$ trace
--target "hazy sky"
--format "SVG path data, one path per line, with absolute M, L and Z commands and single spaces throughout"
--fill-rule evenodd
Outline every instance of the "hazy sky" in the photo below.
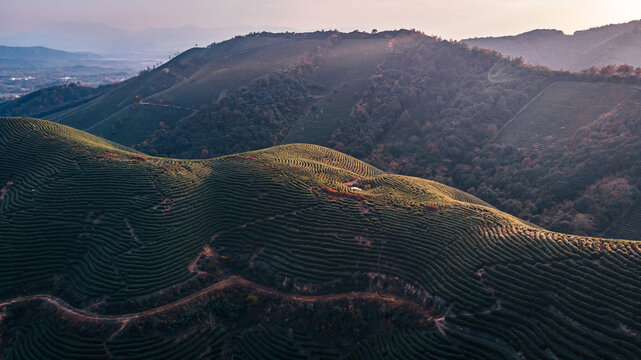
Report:
M 641 18 L 641 0 L 635 0 L 0 0 L 0 32 L 5 34 L 16 32 L 33 31 L 44 24 L 60 22 L 99 22 L 130 30 L 138 30 L 150 27 L 179 27 L 185 25 L 214 28 L 233 27 L 283 26 L 300 30 L 327 29 L 334 28 L 367 30 L 376 29 L 416 28 L 427 33 L 454 39 L 477 36 L 514 34 L 537 28 L 556 28 L 566 32 L 613 23 L 619 23 Z

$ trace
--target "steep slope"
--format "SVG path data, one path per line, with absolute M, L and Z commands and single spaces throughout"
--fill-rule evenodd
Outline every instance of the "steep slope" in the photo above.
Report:
M 633 21 L 628 23 L 609 25 L 576 32 L 571 35 L 566 35 L 557 30 L 535 30 L 514 36 L 466 39 L 462 41 L 471 46 L 496 50 L 507 56 L 516 57 L 523 57 L 529 64 L 546 66 L 555 69 L 562 69 L 574 71 L 578 71 L 594 67 L 601 67 L 612 64 L 627 64 L 637 67 L 641 66 L 641 35 L 641 21 Z
M 0 356 L 7 359 L 172 358 L 350 358 L 633 358 L 641 352 L 641 243 L 633 241 L 596 239 L 555 233 L 533 227 L 462 192 L 428 180 L 387 174 L 358 160 L 323 147 L 297 144 L 204 160 L 176 160 L 148 156 L 68 127 L 36 119 L 4 118 L 0 120 L 0 239 L 0 335 Z
M 229 92 L 213 105 L 179 121 L 175 126 L 157 132 L 137 147 L 144 151 L 178 157 L 200 157 L 204 150 L 210 156 L 257 149 L 284 143 L 302 142 L 334 147 L 365 159 L 378 147 L 400 146 L 409 147 L 420 157 L 426 156 L 425 144 L 451 136 L 477 146 L 490 139 L 492 127 L 500 127 L 533 96 L 555 79 L 581 78 L 574 75 L 534 70 L 506 60 L 495 54 L 471 50 L 462 45 L 443 41 L 412 32 L 387 35 L 377 34 L 332 34 L 323 46 L 309 53 L 304 61 L 287 70 L 269 73 L 244 88 Z M 446 135 L 435 133 L 431 128 L 442 128 Z M 502 72 L 503 77 L 489 76 L 490 72 Z
M 502 128 L 493 141 L 500 144 L 509 144 L 518 148 L 539 149 L 543 147 L 548 148 L 554 143 L 567 142 L 579 129 L 589 125 L 633 95 L 639 92 L 637 87 L 629 85 L 601 83 L 569 82 L 556 82 L 543 91 Z
M 241 88 L 251 86 L 252 82 L 275 72 L 300 70 L 300 65 L 310 65 L 310 58 L 326 48 L 323 57 L 330 63 L 318 73 L 319 80 L 316 89 L 322 93 L 333 89 L 351 79 L 339 77 L 357 69 L 360 76 L 366 79 L 373 74 L 375 65 L 384 51 L 388 50 L 389 38 L 406 36 L 408 32 L 398 32 L 390 35 L 342 34 L 342 41 L 335 31 L 304 34 L 254 34 L 236 38 L 204 48 L 194 48 L 180 55 L 161 67 L 137 77 L 90 103 L 76 109 L 49 116 L 50 120 L 83 129 L 122 143 L 135 144 L 142 141 L 157 130 L 172 128 L 178 120 L 215 103 L 236 92 Z
M 353 119 L 380 107 L 381 102 L 390 107 L 385 114 L 376 114 L 374 121 L 394 123 L 407 109 L 410 116 L 400 127 L 412 125 L 415 120 L 421 127 L 436 111 L 449 118 L 444 122 L 459 121 L 455 113 L 468 113 L 471 102 L 492 101 L 488 106 L 473 109 L 484 121 L 477 125 L 480 131 L 488 126 L 500 126 L 533 96 L 551 81 L 567 79 L 570 75 L 523 68 L 518 62 L 509 62 L 495 54 L 466 49 L 463 45 L 439 40 L 417 32 L 401 30 L 374 34 L 327 32 L 295 34 L 251 34 L 207 47 L 191 49 L 162 66 L 123 83 L 90 102 L 74 108 L 48 115 L 49 120 L 76 127 L 127 145 L 140 144 L 145 151 L 183 157 L 199 157 L 204 148 L 211 156 L 262 148 L 283 143 L 303 142 L 325 145 L 354 127 Z M 500 80 L 489 76 L 490 70 L 510 74 Z M 394 97 L 382 94 L 383 90 L 394 93 Z
M 136 147 L 148 153 L 191 158 L 214 156 L 262 148 L 285 143 L 302 142 L 328 146 L 368 162 L 386 171 L 428 178 L 464 189 L 504 210 L 544 227 L 591 236 L 605 236 L 608 228 L 624 214 L 631 205 L 638 205 L 641 176 L 634 170 L 639 160 L 636 143 L 638 128 L 632 125 L 609 133 L 624 142 L 631 151 L 603 166 L 592 165 L 586 158 L 595 158 L 611 146 L 599 139 L 587 154 L 572 150 L 573 143 L 589 134 L 584 130 L 611 120 L 607 115 L 620 104 L 629 103 L 632 109 L 639 104 L 637 80 L 588 73 L 576 74 L 549 71 L 525 66 L 518 60 L 506 60 L 495 53 L 478 50 L 413 33 L 402 41 L 396 38 L 377 58 L 374 51 L 352 51 L 355 43 L 344 40 L 332 42 L 310 54 L 306 61 L 287 71 L 272 73 L 236 92 L 230 92 L 216 104 L 178 122 L 175 127 L 161 130 Z M 604 192 L 615 179 L 621 179 L 624 189 L 609 195 Z M 346 79 L 341 87 L 319 86 L 321 80 Z M 345 57 L 335 61 L 340 47 L 346 48 Z M 348 71 L 349 58 L 359 65 Z M 330 69 L 343 72 L 342 78 L 331 74 Z M 622 174 L 620 163 L 632 164 Z M 373 68 L 375 75 L 365 76 Z
M 641 197 L 641 169 L 638 155 L 641 148 L 641 129 L 638 122 L 641 111 L 641 93 L 637 86 L 595 83 L 558 82 L 543 91 L 500 130 L 492 142 L 479 151 L 473 165 L 479 169 L 470 174 L 462 172 L 458 176 L 474 194 L 502 209 L 540 225 L 544 225 L 558 231 L 589 235 L 641 239 L 636 220 Z

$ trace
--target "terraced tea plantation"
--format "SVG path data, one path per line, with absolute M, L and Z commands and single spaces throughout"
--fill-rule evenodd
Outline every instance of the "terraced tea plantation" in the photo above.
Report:
M 606 114 L 627 98 L 637 93 L 638 87 L 620 84 L 561 81 L 552 84 L 538 95 L 509 121 L 496 137 L 495 142 L 501 144 L 509 144 L 515 147 L 530 150 L 538 150 L 548 147 L 551 143 L 568 141 L 581 128 L 597 120 L 601 116 Z
M 641 242 L 588 238 L 548 232 L 499 211 L 470 195 L 428 180 L 387 174 L 353 158 L 319 146 L 294 144 L 212 159 L 188 161 L 147 156 L 68 127 L 37 119 L 1 118 L 0 127 L 0 359 L 203 359 L 207 358 L 358 359 L 425 359 L 632 359 L 641 357 Z

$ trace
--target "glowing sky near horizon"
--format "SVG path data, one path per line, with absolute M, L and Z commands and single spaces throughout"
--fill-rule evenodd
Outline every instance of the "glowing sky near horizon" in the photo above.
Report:
M 515 34 L 537 28 L 554 28 L 569 33 L 578 30 L 613 23 L 620 23 L 641 18 L 641 1 L 637 0 L 179 0 L 0 0 L 0 33 L 15 33 L 36 30 L 50 24 L 64 22 L 97 22 L 129 30 L 140 30 L 146 28 L 173 28 L 188 25 L 211 28 L 242 27 L 287 27 L 302 31 L 337 28 L 342 30 L 355 29 L 366 30 L 377 29 L 416 28 L 427 33 L 454 39 L 478 36 L 502 35 Z

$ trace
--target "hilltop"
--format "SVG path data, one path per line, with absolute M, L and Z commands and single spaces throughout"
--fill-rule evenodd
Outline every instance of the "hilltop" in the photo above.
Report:
M 39 119 L 1 118 L 0 123 L 0 249 L 0 357 L 9 359 L 246 358 L 388 358 L 401 356 L 409 358 L 634 358 L 641 350 L 640 242 L 565 235 L 544 230 L 501 212 L 473 196 L 432 181 L 386 173 L 352 157 L 315 145 L 294 144 L 208 159 L 183 160 L 150 156 L 75 129 Z
M 546 30 L 540 29 L 513 36 L 478 38 L 468 39 L 461 41 L 469 45 L 498 51 L 506 56 L 517 57 L 522 57 L 529 63 L 533 65 L 540 65 L 555 69 L 578 71 L 594 67 L 600 68 L 609 65 L 627 64 L 636 67 L 641 67 L 641 21 L 637 20 L 628 23 L 608 25 L 575 32 L 569 36 L 558 30 Z

